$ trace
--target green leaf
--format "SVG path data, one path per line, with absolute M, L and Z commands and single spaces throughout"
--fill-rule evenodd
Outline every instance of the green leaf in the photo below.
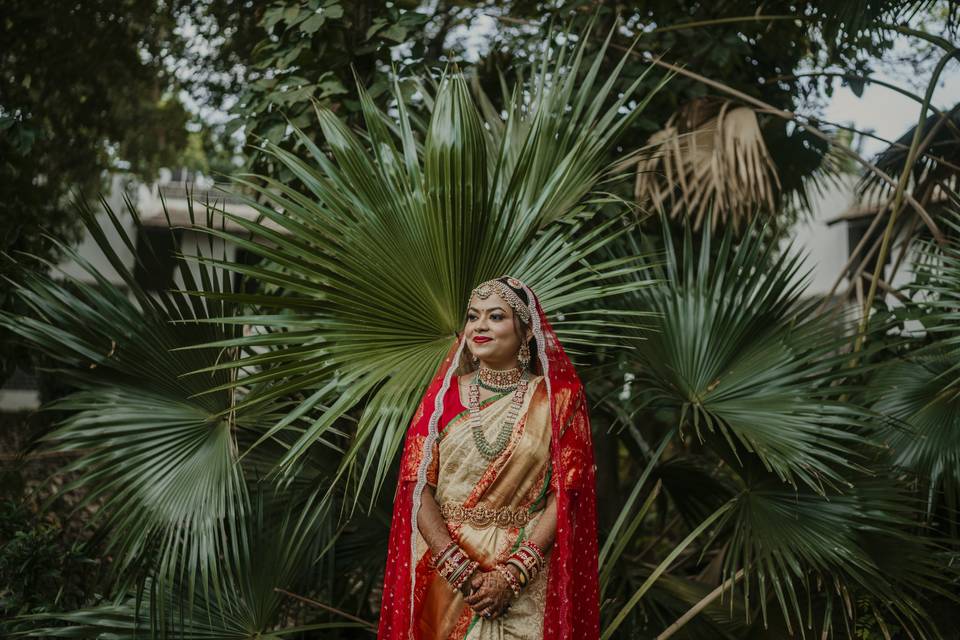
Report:
M 284 19 L 285 10 L 281 7 L 273 7 L 266 10 L 264 13 L 260 23 L 266 30 L 270 30 L 279 22 Z
M 342 18 L 344 14 L 344 10 L 342 6 L 339 2 L 333 1 L 332 2 L 328 2 L 324 9 L 327 16 L 332 19 L 337 19 Z
M 630 610 L 641 600 L 644 595 L 656 581 L 685 549 L 720 517 L 731 508 L 731 504 L 727 503 L 722 506 L 702 522 L 677 545 L 657 567 L 631 597 L 610 624 L 602 630 L 601 640 L 607 640 L 622 624 Z
M 388 24 L 387 20 L 383 18 L 375 18 L 370 26 L 367 30 L 365 34 L 365 39 L 368 40 L 374 35 L 381 29 Z
M 216 576 L 222 555 L 230 548 L 222 526 L 229 519 L 243 517 L 247 510 L 247 491 L 242 468 L 238 466 L 234 429 L 240 414 L 231 410 L 234 395 L 227 391 L 205 393 L 210 386 L 219 386 L 236 376 L 222 369 L 195 376 L 190 373 L 212 361 L 227 362 L 237 359 L 237 349 L 205 348 L 176 352 L 176 348 L 240 337 L 241 327 L 211 319 L 233 315 L 233 305 L 221 297 L 205 300 L 176 291 L 144 292 L 118 254 L 118 244 L 141 260 L 117 215 L 104 204 L 110 230 L 104 228 L 88 205 L 78 202 L 78 211 L 103 258 L 124 283 L 121 287 L 104 277 L 94 264 L 69 247 L 60 247 L 84 275 L 60 279 L 27 265 L 15 274 L 16 291 L 29 311 L 24 315 L 0 314 L 0 325 L 20 336 L 30 346 L 51 356 L 61 376 L 80 389 L 44 408 L 62 411 L 66 417 L 41 442 L 47 450 L 74 454 L 63 470 L 77 475 L 61 491 L 85 490 L 77 509 L 99 499 L 97 515 L 104 527 L 116 575 L 124 577 L 129 569 L 144 567 L 164 589 L 176 581 L 193 592 L 195 572 Z M 214 268 L 192 269 L 180 260 L 176 267 L 186 287 L 223 295 L 231 283 L 224 271 Z M 201 242 L 197 249 L 214 254 L 213 246 Z M 255 422 L 254 413 L 242 417 Z M 154 251 L 148 242 L 141 250 Z
M 308 16 L 310 12 L 302 11 L 298 5 L 290 5 L 283 12 L 283 21 L 289 26 L 294 26 L 304 19 Z
M 394 41 L 398 43 L 402 43 L 406 41 L 408 34 L 408 30 L 405 26 L 395 23 L 387 28 L 378 32 L 381 38 Z
M 331 74 L 317 84 L 320 91 L 319 97 L 323 98 L 335 95 L 340 95 L 348 93 L 348 91 L 339 78 Z
M 324 11 L 319 13 L 316 13 L 305 20 L 300 25 L 300 31 L 308 35 L 312 35 L 321 28 L 326 20 L 326 15 Z

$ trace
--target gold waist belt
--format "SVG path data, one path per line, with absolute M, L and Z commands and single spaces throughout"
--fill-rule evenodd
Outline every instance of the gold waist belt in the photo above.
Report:
M 513 526 L 519 527 L 525 525 L 531 520 L 532 516 L 527 509 L 512 509 L 508 507 L 503 507 L 494 509 L 482 506 L 478 506 L 469 508 L 451 501 L 443 503 L 440 508 L 441 515 L 445 521 L 451 521 L 460 523 L 467 522 L 481 528 L 493 525 L 502 528 Z

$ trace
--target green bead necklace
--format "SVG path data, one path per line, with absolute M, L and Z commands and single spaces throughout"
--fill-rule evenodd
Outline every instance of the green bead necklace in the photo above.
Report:
M 525 371 L 514 388 L 510 408 L 509 408 L 495 440 L 492 444 L 487 440 L 483 432 L 483 425 L 480 416 L 480 386 L 490 390 L 476 375 L 469 387 L 469 409 L 471 429 L 475 445 L 479 453 L 488 461 L 493 461 L 504 451 L 512 433 L 519 414 L 528 385 L 529 377 Z

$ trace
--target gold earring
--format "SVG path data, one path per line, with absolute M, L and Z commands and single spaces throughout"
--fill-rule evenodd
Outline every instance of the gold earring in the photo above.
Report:
M 475 354 L 471 354 L 471 360 L 473 365 L 475 366 L 479 366 L 480 361 L 479 357 Z
M 517 358 L 521 369 L 524 370 L 528 369 L 530 364 L 530 360 L 531 356 L 529 346 L 527 342 L 523 342 L 520 347 Z

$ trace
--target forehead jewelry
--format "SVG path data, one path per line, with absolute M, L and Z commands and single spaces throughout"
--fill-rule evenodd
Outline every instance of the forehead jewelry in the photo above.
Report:
M 495 293 L 501 297 L 514 311 L 524 323 L 530 323 L 530 310 L 528 305 L 523 302 L 517 294 L 511 287 L 518 288 L 522 288 L 522 283 L 518 280 L 514 278 L 509 278 L 508 282 L 510 286 L 496 279 L 487 281 L 481 284 L 472 291 L 472 294 L 483 300 L 488 298 Z

